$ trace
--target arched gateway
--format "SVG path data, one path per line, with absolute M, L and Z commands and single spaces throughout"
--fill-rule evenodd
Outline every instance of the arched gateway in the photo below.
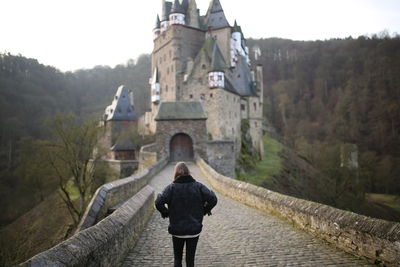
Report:
M 174 162 L 179 161 L 188 161 L 193 160 L 194 153 L 193 150 L 193 142 L 190 136 L 186 134 L 180 133 L 173 136 L 170 143 L 170 160 Z

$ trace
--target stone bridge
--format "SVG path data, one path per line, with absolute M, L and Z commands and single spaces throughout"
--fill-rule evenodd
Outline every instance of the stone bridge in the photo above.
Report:
M 392 266 L 399 266 L 400 258 L 400 224 L 374 219 L 315 203 L 279 194 L 222 176 L 205 163 L 201 158 L 194 163 L 189 163 L 189 167 L 194 177 L 216 191 L 219 201 L 211 216 L 205 218 L 196 256 L 197 266 L 369 266 L 375 262 Z M 76 234 L 69 239 L 49 250 L 37 255 L 20 266 L 173 266 L 173 256 L 171 239 L 167 232 L 168 221 L 162 219 L 158 212 L 154 212 L 154 194 L 160 192 L 172 179 L 173 165 L 164 159 L 139 174 L 105 185 L 97 191 Z

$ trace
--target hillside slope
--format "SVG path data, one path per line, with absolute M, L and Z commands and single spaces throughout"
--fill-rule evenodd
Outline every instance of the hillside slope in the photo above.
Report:
M 29 211 L 21 216 L 12 223 L 0 230 L 0 266 L 10 266 L 22 262 L 39 253 L 50 248 L 64 240 L 71 230 L 70 227 L 73 222 L 63 201 L 57 193 L 54 193 Z
M 342 193 L 340 185 L 317 169 L 305 159 L 297 154 L 293 149 L 268 136 L 264 136 L 264 141 L 265 151 L 264 160 L 259 161 L 253 171 L 249 172 L 245 175 L 241 175 L 239 179 L 243 180 L 256 185 L 264 187 L 273 191 L 303 199 L 309 200 L 320 203 L 351 211 L 368 216 L 393 221 L 400 221 L 400 213 L 388 206 L 373 202 L 363 196 L 359 196 L 353 195 L 347 192 Z

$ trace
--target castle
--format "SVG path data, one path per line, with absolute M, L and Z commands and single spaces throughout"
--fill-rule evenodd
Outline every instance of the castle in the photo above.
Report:
M 143 147 L 139 161 L 149 161 L 149 155 L 155 160 L 168 155 L 171 161 L 189 160 L 198 155 L 207 161 L 217 170 L 223 174 L 233 177 L 236 159 L 240 153 L 242 134 L 242 124 L 246 123 L 248 129 L 244 136 L 252 141 L 253 149 L 263 155 L 262 131 L 263 99 L 263 87 L 262 66 L 250 63 L 249 50 L 240 26 L 235 22 L 233 26 L 228 23 L 219 0 L 211 0 L 207 13 L 201 16 L 195 0 L 175 0 L 174 3 L 163 0 L 161 17 L 157 15 L 156 23 L 153 30 L 154 38 L 154 47 L 151 57 L 151 101 L 149 110 L 138 120 L 139 128 L 142 134 L 155 134 L 156 138 L 155 146 Z

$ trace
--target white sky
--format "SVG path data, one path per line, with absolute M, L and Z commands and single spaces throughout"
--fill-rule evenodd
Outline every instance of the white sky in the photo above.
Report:
M 124 63 L 131 58 L 136 59 L 141 53 L 150 53 L 152 49 L 152 30 L 154 26 L 156 15 L 161 10 L 161 0 L 0 0 L 0 51 L 36 58 L 43 64 L 55 66 L 63 71 L 74 70 L 82 68 L 91 68 L 97 65 L 109 65 L 113 67 L 117 64 Z M 299 40 L 320 40 L 377 33 L 383 30 L 400 33 L 400 0 L 233 0 L 220 0 L 228 20 L 232 25 L 236 18 L 246 37 L 260 38 L 277 37 Z M 196 0 L 202 16 L 207 10 L 210 0 Z

